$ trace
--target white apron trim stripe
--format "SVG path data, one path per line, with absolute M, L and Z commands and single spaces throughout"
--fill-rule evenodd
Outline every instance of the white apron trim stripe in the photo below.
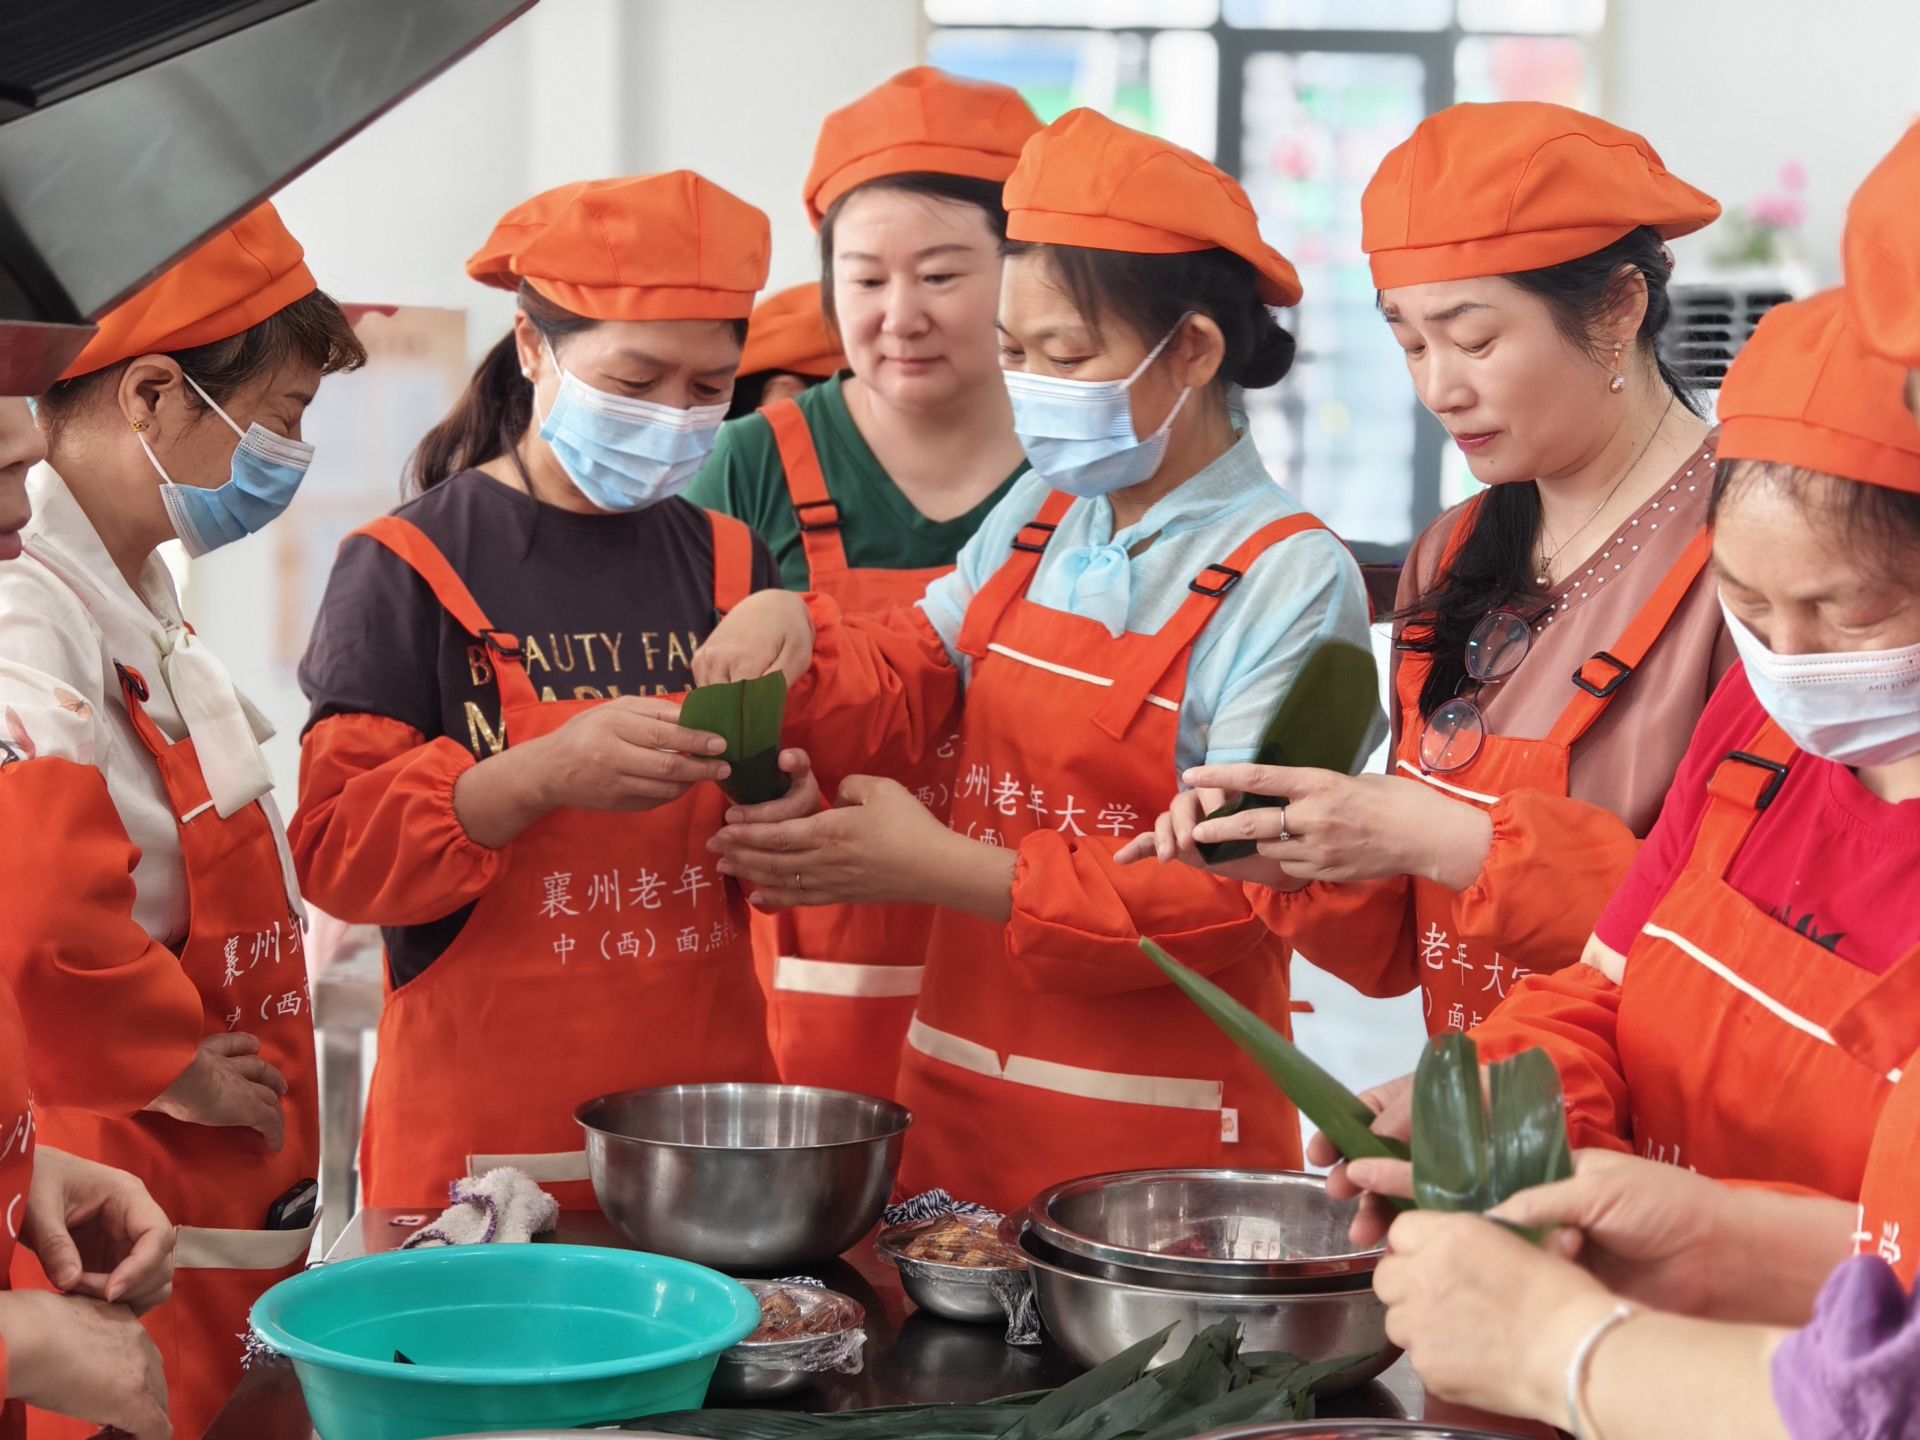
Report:
M 190 823 L 199 816 L 215 808 L 215 801 L 209 800 L 179 817 L 179 823 L 184 824 Z
M 1397 768 L 1419 780 L 1447 793 L 1489 806 L 1497 805 L 1501 797 L 1482 793 L 1449 784 L 1424 771 L 1402 758 L 1397 761 Z
M 852 998 L 889 998 L 918 996 L 922 987 L 925 966 L 891 966 L 821 961 L 792 956 L 779 956 L 774 969 L 774 988 L 781 991 Z
M 301 1230 L 250 1230 L 179 1227 L 174 1261 L 178 1269 L 278 1270 L 306 1260 L 320 1221 L 317 1212 L 313 1223 Z
M 992 1078 L 1098 1101 L 1216 1112 L 1223 1107 L 1223 1087 L 1219 1082 L 1099 1071 L 1016 1055 L 1010 1056 L 1003 1067 L 994 1050 L 927 1025 L 916 1017 L 910 1025 L 907 1044 L 930 1058 Z
M 1116 682 L 1112 679 L 1059 664 L 1013 649 L 997 642 L 988 642 L 988 650 L 1020 663 L 1100 687 L 1111 688 Z M 1180 710 L 1177 702 L 1155 694 L 1148 694 L 1146 703 L 1176 713 Z
M 520 1170 L 537 1183 L 557 1183 L 577 1181 L 587 1181 L 590 1177 L 586 1151 L 541 1154 L 504 1154 L 494 1155 L 476 1154 L 468 1156 L 468 1176 L 476 1178 L 501 1167 L 512 1167 Z
M 1649 920 L 1643 927 L 1644 934 L 1666 941 L 1737 990 L 1746 995 L 1788 1025 L 1827 1045 L 1839 1048 L 1838 1043 L 1826 1028 L 1802 1016 L 1736 973 L 1682 935 Z M 1887 1078 L 1897 1085 L 1901 1071 L 1888 1072 Z

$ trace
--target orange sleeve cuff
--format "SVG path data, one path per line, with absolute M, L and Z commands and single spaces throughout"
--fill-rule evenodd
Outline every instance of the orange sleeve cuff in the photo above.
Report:
M 1555 973 L 1527 976 L 1473 1033 L 1483 1062 L 1506 1058 L 1536 1046 L 1545 1050 L 1559 1071 L 1565 1096 L 1570 1139 L 1574 1148 L 1603 1148 L 1630 1152 L 1631 1115 L 1628 1088 L 1618 1050 L 1619 987 L 1591 966 L 1576 963 Z
M 1158 940 L 1177 960 L 1202 973 L 1211 973 L 1262 953 L 1284 967 L 1289 951 L 1252 912 L 1241 886 L 1183 865 L 1115 865 L 1115 843 L 1046 831 L 1028 835 L 1020 844 L 1012 892 L 1013 913 L 1006 932 L 1007 953 L 1017 979 L 1034 990 L 1087 995 L 1112 994 L 1169 985 L 1168 980 L 1137 948 L 1142 935 Z
M 299 807 L 287 831 L 303 893 L 331 915 L 352 923 L 400 926 L 436 921 L 480 897 L 506 871 L 512 847 L 493 850 L 475 843 L 464 831 L 453 806 L 454 785 L 476 762 L 469 750 L 445 736 L 428 742 L 420 732 L 387 717 L 357 714 L 331 717 L 316 724 L 303 740 Z
M 1598 806 L 1525 788 L 1503 797 L 1492 810 L 1493 838 L 1479 878 L 1458 897 L 1455 909 L 1458 936 L 1494 949 L 1537 973 L 1552 973 L 1577 962 L 1606 905 L 1631 868 L 1640 843 L 1618 817 Z
M 38 1102 L 125 1118 L 142 1110 L 187 1070 L 208 1027 L 201 997 L 174 953 L 156 941 L 132 918 L 136 892 L 132 871 L 139 860 L 100 770 L 61 759 L 47 758 L 0 768 L 0 873 L 7 877 L 6 914 L 0 929 L 0 971 L 14 989 L 29 1039 L 30 1073 Z
M 850 774 L 890 774 L 917 764 L 935 749 L 953 728 L 961 696 L 960 677 L 938 635 L 917 606 L 899 606 L 871 615 L 845 616 L 832 598 L 814 593 L 805 597 L 816 628 L 813 664 L 790 694 L 784 740 L 807 751 L 829 794 Z
M 1253 910 L 1269 929 L 1286 940 L 1302 959 L 1371 997 L 1399 996 L 1419 987 L 1412 922 L 1413 887 L 1408 877 L 1398 876 L 1380 880 L 1335 884 L 1315 882 L 1298 891 L 1283 891 L 1260 885 L 1244 887 Z

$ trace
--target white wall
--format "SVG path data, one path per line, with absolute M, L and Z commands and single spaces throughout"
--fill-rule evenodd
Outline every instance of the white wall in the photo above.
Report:
M 1839 281 L 1839 238 L 1850 194 L 1920 109 L 1920 2 L 1902 0 L 1611 0 L 1602 56 L 1604 117 L 1647 135 L 1674 173 L 1712 193 L 1729 207 L 1775 189 L 1781 162 L 1798 159 L 1808 170 L 1809 219 L 1804 228 L 1806 256 L 1822 285 Z M 1675 246 L 1682 281 L 1711 242 L 1712 230 Z

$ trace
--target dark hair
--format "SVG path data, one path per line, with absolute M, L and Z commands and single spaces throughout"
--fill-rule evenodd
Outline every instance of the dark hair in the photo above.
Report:
M 1539 493 L 1534 482 L 1512 482 L 1489 487 L 1458 523 L 1472 527 L 1451 561 L 1429 589 L 1393 618 L 1401 623 L 1398 648 L 1431 656 L 1431 666 L 1418 703 L 1424 717 L 1455 696 L 1465 676 L 1465 649 L 1470 632 L 1486 614 L 1532 593 L 1541 520 Z M 1659 375 L 1678 400 L 1696 415 L 1701 411 L 1682 380 L 1658 354 L 1656 340 L 1672 316 L 1668 285 L 1672 270 L 1670 256 L 1655 230 L 1643 226 L 1590 255 L 1555 266 L 1510 274 L 1503 277 L 1545 302 L 1560 333 L 1571 345 L 1603 361 L 1608 351 L 1595 336 L 1621 299 L 1635 272 L 1645 278 L 1647 308 L 1633 345 L 1654 359 Z
M 726 418 L 732 420 L 749 415 L 758 410 L 763 402 L 767 385 L 774 378 L 781 375 L 790 375 L 803 381 L 808 389 L 822 382 L 820 377 L 801 375 L 794 371 L 766 370 L 736 377 L 732 396 Z
M 941 201 L 969 204 L 982 211 L 997 241 L 1005 241 L 1008 217 L 1002 203 L 1002 186 L 998 182 L 930 172 L 918 172 L 883 177 L 858 186 L 837 198 L 824 214 L 819 231 L 822 312 L 829 331 L 838 334 L 833 265 L 835 225 L 843 208 L 856 195 L 878 191 L 887 191 Z
M 1747 460 L 1725 460 L 1717 465 L 1709 503 L 1709 524 L 1717 520 L 1724 504 L 1735 492 L 1761 482 L 1788 493 L 1805 515 L 1818 514 L 1841 532 L 1849 551 L 1873 563 L 1881 577 L 1909 586 L 1916 584 L 1915 556 L 1920 550 L 1920 495 L 1783 463 Z
M 423 437 L 411 455 L 406 468 L 406 484 L 411 492 L 420 493 L 459 473 L 505 454 L 513 454 L 533 419 L 532 388 L 522 372 L 514 333 L 511 329 L 484 356 L 451 411 Z M 600 322 L 577 314 L 548 300 L 523 282 L 518 293 L 519 307 L 548 344 L 556 347 L 562 338 L 596 327 Z
M 452 410 L 422 438 L 406 464 L 405 487 L 412 493 L 421 493 L 448 478 L 503 455 L 513 456 L 518 465 L 518 443 L 533 421 L 532 387 L 522 373 L 514 332 L 510 329 L 480 362 Z M 518 305 L 549 346 L 557 350 L 562 339 L 597 327 L 602 321 L 579 315 L 543 297 L 524 281 L 518 291 Z M 744 344 L 748 321 L 741 318 L 730 323 L 737 340 Z M 533 484 L 522 472 L 530 496 Z
M 1098 340 L 1102 315 L 1118 319 L 1145 345 L 1157 344 L 1188 313 L 1205 314 L 1220 329 L 1224 344 L 1222 363 L 1214 384 L 1258 388 L 1273 386 L 1289 372 L 1295 357 L 1296 343 L 1257 294 L 1257 271 L 1246 259 L 1220 248 L 1177 254 L 1147 254 L 1009 241 L 1001 248 L 1007 256 L 1044 253 L 1072 304 Z
M 237 335 L 194 348 L 165 353 L 223 408 L 239 393 L 270 378 L 284 363 L 296 357 L 319 368 L 323 375 L 356 369 L 367 361 L 367 353 L 339 304 L 317 289 Z M 53 385 L 36 403 L 55 432 L 98 392 L 116 386 L 131 358 Z M 189 404 L 203 410 L 207 407 L 191 385 L 183 393 Z

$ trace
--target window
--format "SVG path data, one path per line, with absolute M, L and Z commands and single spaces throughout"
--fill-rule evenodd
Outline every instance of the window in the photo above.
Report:
M 1605 0 L 927 0 L 931 62 L 953 72 L 1014 85 L 1046 121 L 1083 104 L 1200 152 L 1242 179 L 1267 235 L 1300 269 L 1306 298 L 1282 318 L 1300 342 L 1295 371 L 1279 386 L 1246 396 L 1250 426 L 1270 467 L 1300 500 L 1367 555 L 1400 554 L 1441 508 L 1469 492 L 1471 477 L 1412 393 L 1401 355 L 1375 310 L 1374 293 L 1360 241 L 1359 195 L 1381 159 L 1428 113 L 1459 100 L 1539 99 L 1586 108 L 1596 104 L 1595 37 L 1605 19 Z

